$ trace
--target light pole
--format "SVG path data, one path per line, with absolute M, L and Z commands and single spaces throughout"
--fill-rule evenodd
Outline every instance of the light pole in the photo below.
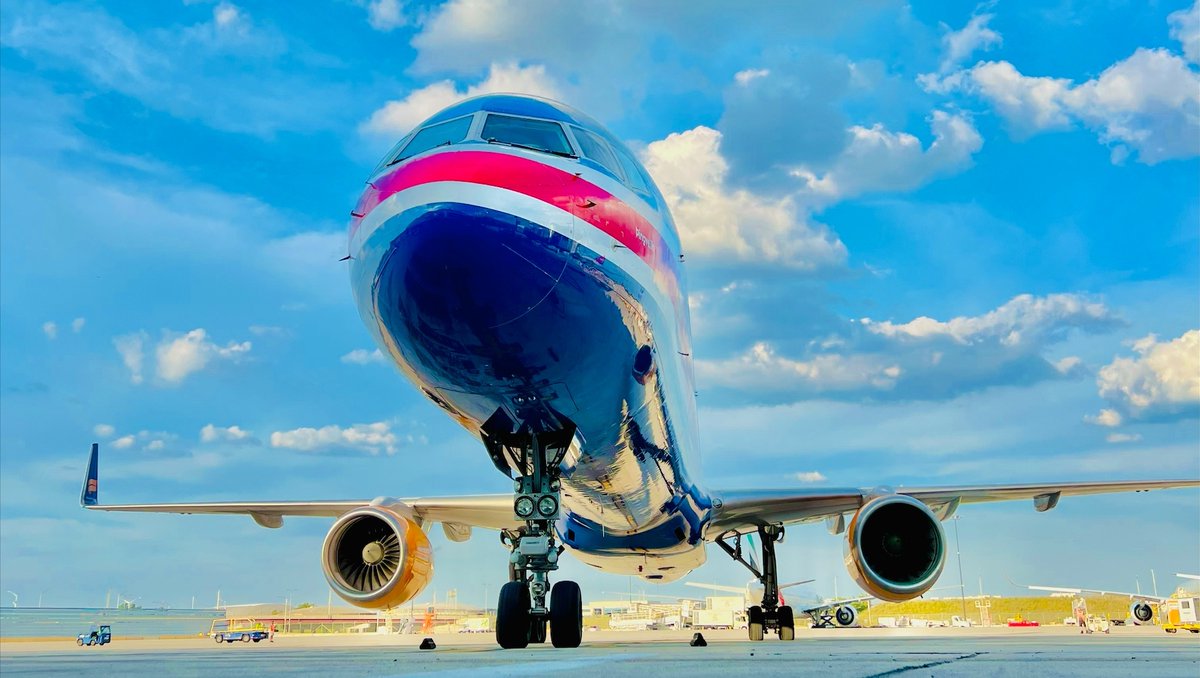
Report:
M 962 606 L 962 619 L 967 619 L 967 609 L 965 599 L 965 586 L 963 576 L 961 557 L 960 543 L 958 525 L 959 516 L 955 514 L 954 518 L 956 549 L 956 558 L 958 562 L 958 567 L 960 578 L 960 595 Z

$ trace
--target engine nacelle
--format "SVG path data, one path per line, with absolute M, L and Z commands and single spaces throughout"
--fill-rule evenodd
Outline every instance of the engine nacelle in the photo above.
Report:
M 855 608 L 849 605 L 844 605 L 834 609 L 834 620 L 839 627 L 852 627 L 857 621 L 857 612 Z
M 1149 624 L 1153 621 L 1154 614 L 1151 605 L 1144 601 L 1134 601 L 1130 607 L 1130 618 L 1135 625 Z
M 325 538 L 322 549 L 323 570 L 329 585 L 343 599 L 356 606 L 374 609 L 383 609 L 397 606 L 415 597 L 429 582 L 433 574 L 431 546 L 427 536 L 419 526 L 401 514 L 384 506 L 367 506 L 347 512 L 336 521 Z
M 904 495 L 885 495 L 872 499 L 859 509 L 847 526 L 847 547 L 845 561 L 849 573 L 866 592 L 880 599 L 891 602 L 901 602 L 921 595 L 932 587 L 944 567 L 946 553 L 944 532 L 936 516 L 920 501 Z

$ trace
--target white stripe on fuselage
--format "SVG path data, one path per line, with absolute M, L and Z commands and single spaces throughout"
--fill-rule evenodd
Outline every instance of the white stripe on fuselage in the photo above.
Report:
M 363 218 L 350 244 L 350 252 L 357 258 L 363 255 L 363 245 L 394 216 L 412 208 L 439 203 L 462 203 L 510 214 L 551 230 L 596 252 L 635 280 L 653 298 L 662 319 L 673 324 L 662 333 L 671 337 L 671 350 L 678 350 L 674 336 L 674 322 L 677 310 L 655 279 L 655 272 L 646 262 L 614 238 L 597 227 L 556 206 L 518 192 L 492 186 L 465 182 L 446 181 L 422 184 L 402 190 L 384 200 Z M 377 268 L 384 252 L 381 248 L 371 260 L 359 260 L 359 265 Z M 396 238 L 400 232 L 389 234 Z

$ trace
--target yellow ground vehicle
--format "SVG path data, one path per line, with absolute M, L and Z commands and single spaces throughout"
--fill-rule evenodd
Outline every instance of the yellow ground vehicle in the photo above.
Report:
M 216 643 L 231 643 L 236 641 L 257 643 L 269 637 L 269 633 L 262 624 L 248 618 L 215 619 L 210 626 L 210 635 Z
M 1160 625 L 1167 633 L 1175 633 L 1179 630 L 1186 630 L 1195 633 L 1200 633 L 1200 618 L 1198 618 L 1198 607 L 1200 607 L 1200 598 L 1194 597 L 1181 597 L 1168 599 L 1164 605 L 1166 613 L 1166 621 Z

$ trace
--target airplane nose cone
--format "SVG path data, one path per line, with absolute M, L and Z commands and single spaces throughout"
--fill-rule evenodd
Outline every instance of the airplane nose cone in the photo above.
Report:
M 416 324 L 421 331 L 455 336 L 468 324 L 475 334 L 510 323 L 546 301 L 562 275 L 567 259 L 551 245 L 552 238 L 537 239 L 510 221 L 503 223 L 490 213 L 463 205 L 431 211 L 397 238 L 380 267 L 376 289 L 376 301 L 382 314 L 394 322 L 403 318 L 403 324 Z

